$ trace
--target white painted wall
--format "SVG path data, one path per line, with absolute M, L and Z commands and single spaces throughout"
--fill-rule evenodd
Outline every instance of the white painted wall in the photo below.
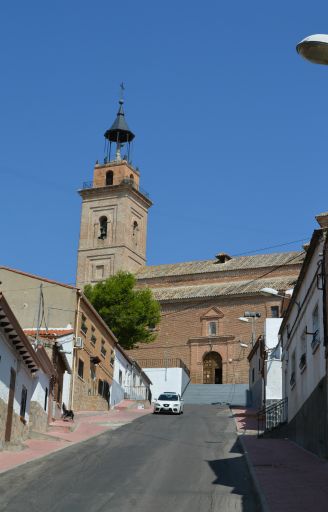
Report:
M 28 423 L 29 417 L 30 402 L 35 385 L 33 376 L 25 369 L 25 365 L 15 357 L 15 355 L 0 331 L 0 354 L 1 358 L 0 363 L 0 398 L 8 403 L 10 380 L 10 371 L 12 367 L 16 372 L 16 377 L 14 401 L 14 412 L 19 415 L 20 411 L 22 386 L 26 386 L 27 392 L 26 411 L 25 418 Z
M 308 295 L 298 318 L 297 319 L 298 308 L 295 303 L 286 322 L 292 327 L 296 319 L 295 326 L 290 336 L 287 336 L 287 326 L 285 326 L 282 332 L 283 346 L 283 353 L 282 357 L 283 361 L 282 369 L 283 379 L 283 396 L 288 398 L 288 421 L 290 421 L 297 413 L 304 403 L 309 397 L 325 374 L 325 361 L 323 339 L 322 296 L 323 292 L 317 288 L 315 279 L 312 285 L 311 284 L 317 268 L 317 263 L 321 258 L 320 254 L 323 250 L 323 242 L 319 242 L 315 250 L 298 294 L 295 299 L 302 304 L 308 291 Z M 306 361 L 307 360 L 306 368 L 302 372 L 299 366 L 300 358 L 303 352 L 302 341 L 302 336 L 307 326 L 309 332 L 312 332 L 312 313 L 317 303 L 318 304 L 319 316 L 319 332 L 320 344 L 318 349 L 313 353 L 311 345 L 312 336 L 305 336 Z M 292 372 L 292 355 L 295 351 L 295 387 L 290 386 L 290 380 Z
M 11 366 L 17 372 L 17 360 L 14 354 L 7 344 L 1 332 L 0 333 L 0 393 L 0 397 L 4 402 L 8 403 L 9 394 L 10 378 L 10 372 Z
M 145 368 L 144 371 L 149 378 L 152 382 L 151 389 L 152 395 L 152 399 L 158 398 L 161 393 L 169 391 L 170 392 L 175 392 L 181 395 L 190 379 L 182 368 Z
M 124 386 L 130 386 L 131 378 L 131 365 L 124 356 L 119 350 L 115 349 L 114 374 L 110 392 L 110 405 L 115 406 L 124 399 Z M 122 373 L 122 386 L 119 381 L 119 376 L 120 370 Z
M 266 380 L 266 400 L 281 400 L 282 396 L 282 362 L 278 359 L 270 359 L 266 361 L 267 382 Z
M 144 376 L 140 375 L 139 370 L 133 365 L 129 361 L 120 350 L 116 348 L 115 350 L 115 354 L 114 371 L 113 380 L 110 391 L 110 404 L 112 408 L 124 399 L 124 389 L 133 387 L 137 388 L 142 387 L 148 387 L 148 383 L 145 379 Z M 120 385 L 119 376 L 120 370 L 122 373 L 122 383 Z
M 37 375 L 33 378 L 33 382 L 32 395 L 31 400 L 39 403 L 40 406 L 46 411 L 48 411 L 48 400 L 47 398 L 46 409 L 44 409 L 46 394 L 46 389 L 48 389 L 47 395 L 49 398 L 49 388 L 50 390 L 49 376 L 45 374 L 41 369 L 35 374 Z
M 266 384 L 265 395 L 266 400 L 280 400 L 282 397 L 282 365 L 280 355 L 281 355 L 280 350 L 278 334 L 282 322 L 282 318 L 268 318 L 265 322 L 264 330 L 266 351 L 268 355 L 265 364 L 265 380 Z
M 278 333 L 283 319 L 281 318 L 267 318 L 265 321 L 264 331 L 265 337 L 265 342 L 266 348 L 270 349 L 276 347 L 278 343 Z
M 57 341 L 62 344 L 62 349 L 66 352 L 65 355 L 72 370 L 73 359 L 74 341 L 74 334 L 70 334 L 65 336 L 61 336 Z M 67 408 L 70 408 L 70 392 L 72 375 L 65 371 L 63 378 L 62 403 L 63 402 Z

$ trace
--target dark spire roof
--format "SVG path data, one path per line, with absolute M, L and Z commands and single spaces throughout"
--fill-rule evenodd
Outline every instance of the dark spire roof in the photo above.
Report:
M 112 142 L 121 143 L 131 142 L 135 136 L 126 123 L 125 118 L 123 107 L 123 99 L 119 99 L 119 110 L 116 118 L 110 129 L 107 130 L 104 135 L 105 138 Z

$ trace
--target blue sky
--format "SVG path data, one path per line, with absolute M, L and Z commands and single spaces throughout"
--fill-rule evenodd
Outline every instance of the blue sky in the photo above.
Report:
M 295 53 L 297 41 L 310 34 L 328 32 L 328 3 L 321 1 L 307 1 L 243 2 L 195 1 L 163 2 L 126 0 L 122 2 L 74 0 L 52 2 L 14 1 L 0 4 L 1 77 L 0 156 L 1 188 L 1 264 L 74 284 L 79 230 L 80 198 L 76 192 L 84 181 L 91 180 L 94 162 L 103 158 L 104 134 L 116 115 L 120 81 L 124 81 L 126 88 L 125 110 L 128 123 L 136 135 L 133 150 L 133 162 L 141 171 L 141 186 L 149 192 L 154 203 L 149 218 L 147 259 L 149 264 L 208 259 L 223 251 L 233 255 L 309 237 L 316 224 L 313 216 L 328 209 L 327 189 L 328 131 L 328 68 L 309 64 Z M 302 243 L 298 242 L 264 252 L 299 249 Z

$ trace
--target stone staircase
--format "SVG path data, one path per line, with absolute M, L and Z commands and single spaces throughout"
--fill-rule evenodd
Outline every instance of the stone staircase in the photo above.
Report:
M 226 404 L 243 407 L 249 405 L 250 399 L 250 393 L 247 384 L 189 384 L 186 389 L 183 395 L 184 403 L 187 404 Z

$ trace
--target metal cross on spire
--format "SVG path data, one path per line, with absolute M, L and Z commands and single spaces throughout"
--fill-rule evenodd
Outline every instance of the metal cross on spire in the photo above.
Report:
M 120 85 L 121 92 L 120 95 L 120 99 L 123 100 L 124 98 L 124 93 L 125 89 L 123 81 Z

